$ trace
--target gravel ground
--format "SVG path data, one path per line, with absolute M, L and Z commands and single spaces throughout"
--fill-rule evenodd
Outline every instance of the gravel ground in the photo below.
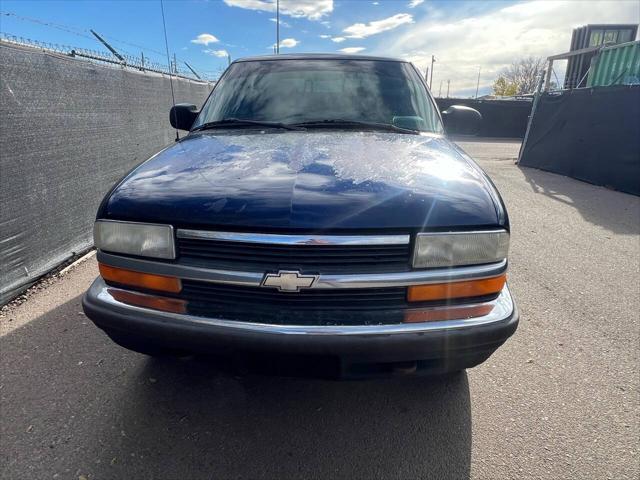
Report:
M 134 478 L 492 478 L 587 478 L 638 479 L 640 475 L 640 328 L 640 199 L 559 176 L 513 165 L 519 144 L 512 141 L 458 142 L 479 161 L 493 179 L 506 201 L 512 220 L 510 283 L 521 313 L 520 330 L 484 365 L 453 377 L 441 379 L 410 378 L 359 382 L 337 382 L 254 376 L 234 377 L 203 360 L 157 361 L 117 348 L 81 313 L 80 296 L 98 272 L 94 257 L 28 295 L 28 301 L 3 310 L 0 322 L 0 477 L 8 479 L 37 478 L 107 479 Z

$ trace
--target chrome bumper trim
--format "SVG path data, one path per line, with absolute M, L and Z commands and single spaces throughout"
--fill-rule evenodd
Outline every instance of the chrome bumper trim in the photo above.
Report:
M 496 263 L 484 265 L 443 269 L 421 270 L 387 273 L 363 274 L 320 274 L 310 289 L 360 288 L 376 288 L 395 287 L 466 280 L 487 278 L 499 275 L 505 272 L 507 268 L 507 261 L 503 260 Z M 97 258 L 99 262 L 115 267 L 160 275 L 173 276 L 181 279 L 257 287 L 261 286 L 265 272 L 252 272 L 202 268 L 176 263 L 167 263 L 121 256 L 98 251 Z
M 206 231 L 199 230 L 177 229 L 177 238 L 194 239 L 201 239 L 236 242 L 243 243 L 252 243 L 282 245 L 314 245 L 318 246 L 327 245 L 403 245 L 410 243 L 410 235 L 406 234 L 394 235 L 360 235 L 356 236 L 352 235 L 295 235 L 267 234 L 236 232 Z
M 134 306 L 118 301 L 109 292 L 109 288 L 100 277 L 93 284 L 87 294 L 87 300 L 98 306 L 102 306 L 115 313 L 135 315 L 157 318 L 159 320 L 179 322 L 184 325 L 205 325 L 265 334 L 320 336 L 385 335 L 420 333 L 444 330 L 455 330 L 491 324 L 508 320 L 514 314 L 514 304 L 509 290 L 506 284 L 498 297 L 493 301 L 477 305 L 493 305 L 493 309 L 487 315 L 465 319 L 414 323 L 371 325 L 333 325 L 329 326 L 311 325 L 289 325 L 267 324 L 228 320 L 219 318 L 201 317 L 185 314 L 170 313 Z M 440 309 L 444 307 L 435 307 L 431 309 Z M 430 310 L 424 308 L 416 310 Z

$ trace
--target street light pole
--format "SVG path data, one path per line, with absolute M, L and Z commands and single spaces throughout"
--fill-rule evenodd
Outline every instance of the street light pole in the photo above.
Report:
M 430 78 L 429 85 L 429 89 L 433 88 L 432 87 L 433 74 L 433 70 L 434 64 L 436 60 L 434 55 L 432 55 L 431 63 Z
M 479 67 L 478 75 L 477 80 L 477 85 L 475 97 L 477 100 L 478 96 L 479 84 L 481 69 L 481 67 Z
M 276 53 L 279 54 L 279 42 L 280 44 L 279 37 L 279 24 L 280 26 L 279 19 L 279 0 L 276 0 Z

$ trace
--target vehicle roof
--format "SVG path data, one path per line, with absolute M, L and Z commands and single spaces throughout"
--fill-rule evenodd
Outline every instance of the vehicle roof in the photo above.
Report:
M 246 57 L 237 59 L 233 63 L 239 62 L 258 61 L 287 60 L 301 60 L 316 59 L 331 60 L 335 59 L 344 60 L 371 60 L 378 61 L 407 62 L 407 60 L 398 58 L 363 55 L 329 53 L 297 53 L 295 54 L 287 54 L 269 55 Z

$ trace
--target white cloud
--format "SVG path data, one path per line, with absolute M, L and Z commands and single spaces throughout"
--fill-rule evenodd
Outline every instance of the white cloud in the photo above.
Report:
M 280 14 L 287 15 L 296 18 L 307 18 L 310 20 L 319 20 L 333 11 L 333 0 L 280 0 Z M 252 10 L 272 12 L 276 11 L 276 0 L 224 0 L 224 3 L 232 7 L 237 7 Z
M 203 33 L 199 35 L 196 38 L 191 40 L 191 43 L 204 45 L 207 46 L 211 43 L 215 43 L 220 41 L 213 35 L 208 33 Z
M 416 64 L 423 73 L 430 66 L 431 54 L 437 56 L 433 74 L 433 90 L 436 95 L 443 81 L 443 95 L 446 91 L 447 80 L 451 80 L 451 95 L 471 95 L 475 92 L 478 70 L 481 66 L 480 90 L 488 88 L 504 68 L 514 60 L 528 56 L 546 57 L 569 50 L 572 28 L 591 23 L 631 23 L 640 21 L 640 4 L 636 1 L 620 1 L 615 3 L 605 0 L 578 0 L 574 1 L 534 1 L 490 9 L 478 15 L 476 3 L 472 2 L 462 6 L 452 18 L 448 12 L 438 11 L 408 27 L 373 49 L 375 53 L 404 57 Z
M 225 49 L 219 50 L 215 50 L 207 49 L 202 51 L 205 53 L 219 58 L 226 58 L 228 57 L 228 53 Z
M 424 3 L 424 0 L 411 0 L 408 5 L 409 8 L 414 8 L 423 3 Z
M 280 43 L 280 47 L 283 48 L 292 48 L 296 46 L 300 43 L 299 41 L 293 38 L 285 38 L 287 39 L 283 39 Z
M 348 54 L 353 54 L 358 53 L 366 49 L 364 48 L 366 47 L 348 47 L 338 50 L 341 52 Z
M 336 43 L 340 43 L 346 40 L 346 38 L 344 37 L 335 37 L 331 38 L 331 40 Z
M 281 18 L 280 20 L 280 25 L 287 28 L 291 28 L 291 25 L 285 21 L 284 22 Z M 269 20 L 275 23 L 278 21 L 277 18 L 273 17 L 274 18 L 269 18 Z
M 364 38 L 386 31 L 394 29 L 402 25 L 407 24 L 414 23 L 412 15 L 404 13 L 400 13 L 384 19 L 370 22 L 366 24 L 362 23 L 356 23 L 344 29 L 345 36 L 349 38 Z
M 331 35 L 326 34 L 322 34 L 318 36 L 323 39 L 327 39 L 331 38 Z

